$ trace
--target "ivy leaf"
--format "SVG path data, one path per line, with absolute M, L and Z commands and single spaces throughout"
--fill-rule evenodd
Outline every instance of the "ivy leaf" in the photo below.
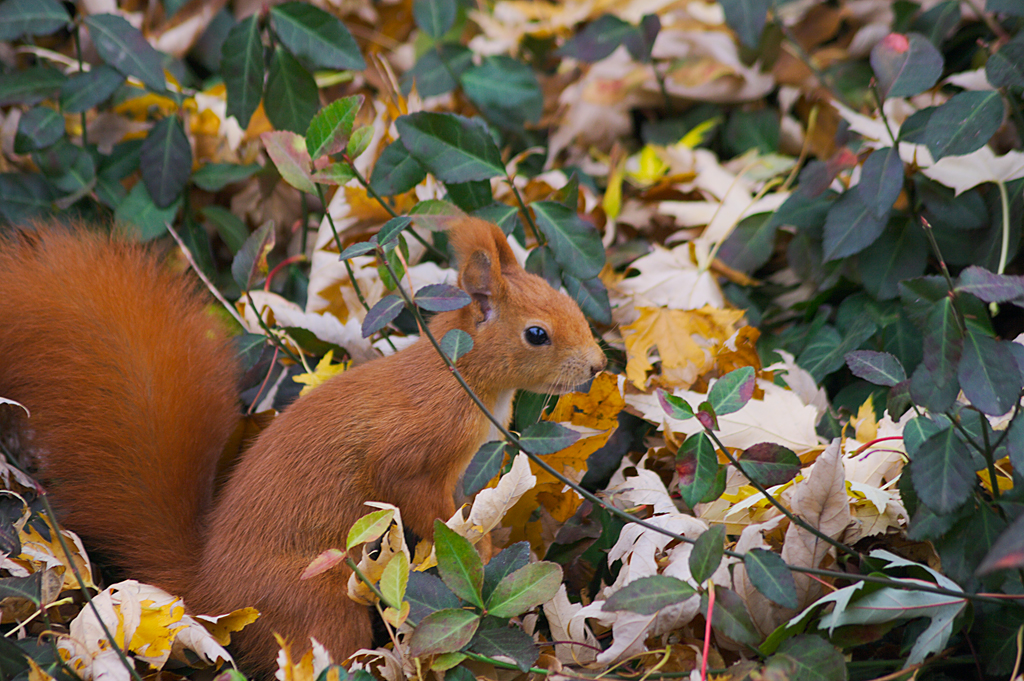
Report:
M 856 351 L 845 354 L 845 360 L 852 373 L 856 376 L 877 385 L 891 387 L 906 380 L 905 370 L 897 358 L 888 353 L 871 351 Z
M 172 204 L 182 193 L 188 181 L 192 166 L 192 150 L 181 123 L 177 116 L 172 115 L 162 119 L 153 126 L 141 147 L 140 154 L 142 178 L 155 204 L 162 209 Z
M 448 284 L 430 284 L 416 291 L 415 300 L 417 305 L 429 311 L 435 312 L 450 311 L 460 309 L 471 303 L 472 299 L 466 292 L 459 288 Z
M 946 156 L 958 156 L 970 154 L 985 145 L 997 131 L 1002 123 L 1005 109 L 1001 94 L 997 91 L 966 91 L 955 95 L 935 110 L 928 121 L 925 132 L 924 141 L 936 162 Z
M 85 17 L 84 22 L 88 28 L 95 48 L 105 62 L 127 76 L 135 76 L 154 92 L 163 92 L 166 88 L 162 55 L 153 48 L 139 30 L 135 28 L 122 17 L 110 14 L 96 14 Z
M 611 595 L 602 606 L 602 610 L 612 612 L 625 610 L 643 615 L 652 615 L 662 609 L 688 599 L 697 592 L 687 583 L 674 577 L 663 575 L 653 575 L 633 580 Z
M 379 331 L 396 318 L 404 307 L 404 302 L 401 297 L 396 294 L 390 294 L 382 299 L 370 309 L 364 319 L 362 326 L 362 337 L 366 338 Z
M 599 274 L 605 263 L 605 251 L 598 231 L 581 219 L 576 211 L 554 201 L 538 201 L 531 204 L 536 216 L 537 225 L 548 241 L 549 246 L 559 264 L 572 275 L 582 280 L 593 278 Z
M 465 538 L 446 526 L 441 520 L 434 520 L 434 540 L 439 574 L 446 585 L 460 598 L 478 607 L 483 607 L 482 592 L 484 572 L 482 561 L 474 546 Z
M 533 454 L 542 455 L 558 452 L 570 446 L 578 440 L 580 436 L 578 432 L 554 422 L 544 421 L 534 424 L 525 429 L 519 439 L 522 447 Z
M 756 382 L 754 368 L 747 366 L 732 371 L 723 376 L 713 384 L 708 394 L 708 399 L 716 415 L 723 415 L 739 411 L 751 399 Z
M 395 122 L 401 141 L 411 156 L 443 182 L 464 182 L 474 180 L 483 180 L 504 175 L 505 171 L 498 149 L 482 121 L 444 113 L 420 112 L 399 117 Z
M 794 578 L 789 568 L 779 555 L 771 551 L 755 548 L 747 552 L 744 557 L 744 565 L 751 583 L 760 593 L 773 602 L 785 608 L 795 609 L 799 607 Z
M 932 87 L 941 75 L 943 66 L 942 56 L 927 38 L 918 34 L 903 35 L 896 33 L 890 33 L 874 46 L 870 55 L 870 63 L 877 79 L 883 98 L 914 96 Z
M 339 19 L 319 8 L 304 2 L 289 2 L 271 7 L 270 14 L 276 34 L 285 47 L 293 54 L 320 68 L 359 71 L 366 69 L 366 64 L 352 35 Z
M 688 561 L 689 569 L 694 580 L 699 584 L 703 584 L 718 568 L 724 555 L 725 525 L 718 524 L 711 527 L 699 536 L 693 546 Z
M 500 471 L 504 459 L 505 443 L 501 441 L 491 441 L 483 444 L 472 459 L 463 476 L 463 491 L 466 496 L 472 496 L 485 487 Z
M 227 93 L 227 116 L 235 118 L 243 129 L 248 127 L 252 115 L 257 108 L 262 97 L 265 73 L 264 52 L 258 21 L 258 14 L 253 14 L 232 27 L 225 38 L 222 48 L 221 68 Z
M 294 132 L 301 135 L 306 132 L 319 107 L 319 92 L 313 76 L 293 57 L 285 50 L 279 48 L 274 52 L 267 80 L 264 104 L 267 117 L 277 130 Z

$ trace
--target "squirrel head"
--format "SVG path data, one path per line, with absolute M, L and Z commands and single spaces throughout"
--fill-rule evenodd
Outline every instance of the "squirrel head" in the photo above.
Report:
M 460 371 L 465 366 L 481 388 L 498 390 L 523 389 L 541 393 L 563 393 L 591 379 L 606 366 L 606 358 L 594 339 L 587 321 L 574 300 L 564 293 L 555 290 L 542 278 L 527 272 L 519 265 L 503 233 L 497 226 L 480 219 L 467 217 L 459 220 L 449 233 L 449 241 L 459 264 L 459 286 L 472 297 L 473 303 L 453 313 L 456 323 L 449 328 L 460 328 L 474 339 L 474 348 L 459 361 Z

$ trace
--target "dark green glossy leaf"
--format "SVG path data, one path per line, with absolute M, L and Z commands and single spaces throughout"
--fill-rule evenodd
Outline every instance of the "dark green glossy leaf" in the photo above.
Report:
M 340 260 L 346 260 L 366 254 L 375 251 L 377 247 L 376 238 L 372 237 L 369 241 L 363 242 L 358 242 L 347 247 L 343 250 L 339 257 Z
M 732 371 L 723 376 L 712 385 L 708 395 L 708 400 L 711 404 L 716 414 L 720 416 L 738 411 L 751 399 L 756 382 L 754 368 L 747 366 Z
M 192 166 L 192 150 L 180 120 L 175 116 L 168 116 L 156 123 L 150 131 L 140 151 L 142 178 L 153 201 L 159 208 L 166 208 L 181 195 L 188 181 Z
M 41 106 L 28 110 L 19 118 L 14 148 L 16 153 L 25 154 L 51 146 L 64 136 L 65 130 L 64 116 L 50 108 Z
M 691 576 L 698 585 L 702 585 L 707 579 L 711 577 L 718 568 L 724 555 L 725 525 L 717 524 L 712 526 L 698 537 L 692 548 L 688 561 Z
M 753 445 L 747 448 L 739 458 L 741 469 L 747 477 L 766 488 L 786 483 L 795 478 L 799 472 L 802 465 L 799 459 L 793 451 L 775 443 L 765 442 Z
M 455 609 L 460 607 L 460 601 L 440 579 L 432 574 L 415 571 L 410 571 L 406 592 L 406 599 L 410 604 L 409 622 L 417 625 L 425 616 L 437 611 L 447 609 Z
M 616 48 L 634 38 L 638 31 L 637 27 L 611 14 L 604 14 L 593 21 L 571 38 L 558 50 L 558 54 L 590 63 L 599 61 L 610 55 Z
M 267 116 L 276 129 L 282 131 L 289 131 L 300 135 L 306 132 L 319 107 L 319 93 L 313 76 L 293 57 L 282 49 L 276 49 L 271 63 L 266 88 L 265 107 Z
M 872 207 L 875 216 L 880 218 L 888 214 L 902 189 L 904 171 L 903 163 L 895 146 L 874 150 L 863 164 L 861 178 L 855 189 L 859 194 L 862 201 Z
M 880 300 L 892 299 L 899 295 L 899 281 L 922 275 L 926 268 L 929 250 L 927 241 L 922 229 L 908 220 L 890 220 L 889 224 L 878 239 L 858 255 L 857 265 L 864 289 Z
M 1003 569 L 1018 569 L 1024 566 L 1024 515 L 1021 515 L 1001 534 L 977 568 L 976 572 L 979 576 Z
M 799 602 L 796 591 L 794 578 L 790 569 L 778 554 L 768 550 L 755 548 L 747 552 L 744 557 L 744 566 L 751 583 L 760 593 L 773 602 L 785 608 L 794 609 L 799 608 Z
M 457 79 L 472 63 L 473 52 L 462 45 L 446 43 L 441 43 L 421 55 L 412 69 L 402 75 L 401 88 L 404 94 L 410 93 L 414 83 L 419 94 L 424 97 L 432 97 L 452 91 L 458 84 Z
M 857 191 L 846 191 L 830 209 L 824 226 L 823 253 L 825 262 L 849 256 L 858 253 L 868 247 L 880 236 L 886 225 L 887 218 L 876 214 L 873 207 L 865 203 Z
M 473 300 L 466 292 L 459 288 L 448 284 L 433 284 L 420 288 L 415 295 L 415 301 L 417 305 L 429 311 L 438 312 L 456 310 L 470 304 Z
M 478 607 L 483 607 L 482 592 L 484 571 L 482 561 L 474 546 L 465 538 L 449 528 L 440 520 L 434 520 L 434 540 L 439 574 L 444 582 L 456 596 Z
M 1005 341 L 999 341 L 970 329 L 963 343 L 963 355 L 959 365 L 958 375 L 960 386 L 965 396 L 974 407 L 988 415 L 1000 415 L 1009 411 L 1019 399 L 1022 386 L 1022 377 L 1013 355 Z
M 1013 39 L 1003 45 L 993 54 L 988 59 L 985 66 L 986 78 L 991 85 L 997 88 L 1024 88 L 1024 34 L 1018 33 Z
M 470 650 L 490 657 L 505 656 L 513 660 L 520 671 L 525 672 L 536 662 L 539 656 L 539 650 L 532 637 L 520 628 L 513 626 L 496 626 L 498 627 L 481 628 L 469 645 Z
M 715 447 L 705 433 L 699 432 L 687 438 L 678 451 L 675 464 L 679 477 L 678 483 L 680 494 L 688 507 L 693 508 L 699 503 L 705 502 L 710 493 L 714 490 L 719 472 L 719 466 Z
M 381 154 L 374 167 L 370 180 L 371 187 L 378 193 L 384 196 L 390 196 L 408 191 L 414 187 L 426 177 L 426 169 L 416 160 L 409 153 L 401 142 L 396 141 L 387 146 Z
M 505 442 L 501 441 L 492 441 L 483 444 L 472 459 L 463 476 L 463 493 L 467 496 L 471 496 L 482 489 L 500 472 L 504 457 Z M 453 330 L 448 333 L 451 333 L 459 330 Z
M 138 182 L 115 209 L 115 221 L 120 224 L 128 226 L 128 230 L 140 241 L 147 241 L 165 235 L 167 231 L 167 223 L 173 224 L 181 204 L 180 198 L 165 208 L 158 207 L 148 193 L 144 182 Z
M 769 6 L 768 0 L 725 0 L 721 3 L 724 11 L 726 24 L 736 33 L 745 47 L 752 48 L 757 47 L 765 25 Z
M 0 106 L 19 104 L 33 105 L 49 97 L 61 88 L 67 79 L 63 73 L 52 68 L 39 66 L 9 73 L 0 73 Z
M 957 435 L 953 427 L 948 427 L 928 439 L 919 446 L 911 464 L 914 487 L 921 501 L 938 514 L 946 514 L 955 510 L 969 498 L 976 480 L 970 454 L 965 443 Z
M 605 263 L 605 251 L 598 231 L 582 220 L 574 209 L 568 208 L 560 203 L 549 201 L 536 201 L 531 206 L 535 212 L 537 225 L 547 240 L 556 260 L 570 274 L 582 280 L 593 278 L 598 275 Z
M 25 577 L 11 577 L 0 579 L 0 599 L 13 598 L 27 600 L 38 607 L 42 600 L 42 580 L 44 575 L 43 571 L 38 571 Z
M 489 614 L 496 617 L 513 617 L 523 614 L 532 608 L 551 600 L 556 594 L 562 582 L 562 568 L 553 562 L 542 561 L 529 564 L 517 570 L 503 579 L 496 586 L 486 602 L 486 609 Z
M 453 27 L 456 18 L 457 10 L 456 0 L 413 0 L 413 16 L 417 26 L 425 33 L 435 40 L 439 39 Z
M 407 216 L 400 216 L 389 220 L 382 226 L 377 235 L 377 241 L 381 246 L 386 246 L 412 223 L 412 219 Z
M 1024 276 L 995 274 L 983 268 L 975 266 L 969 266 L 962 271 L 956 281 L 956 291 L 970 293 L 985 302 L 994 303 L 1015 302 L 1024 306 Z
M 525 124 L 538 122 L 543 111 L 544 102 L 537 76 L 531 67 L 508 56 L 486 56 L 480 65 L 468 67 L 462 75 L 460 81 L 466 96 L 492 121 L 506 128 L 519 127 Z
M 3 199 L 0 203 L 0 216 L 11 222 L 17 222 L 36 214 L 49 210 L 56 197 L 56 193 L 51 185 L 41 175 L 33 173 L 1 173 L 0 178 L 0 195 Z
M 914 403 L 925 408 L 934 414 L 944 412 L 951 408 L 960 390 L 959 382 L 955 373 L 947 379 L 938 381 L 923 361 L 915 370 L 911 378 L 910 387 L 910 394 Z
M 61 88 L 60 101 L 62 110 L 67 113 L 77 113 L 89 110 L 109 98 L 125 81 L 124 75 L 108 65 L 102 64 L 94 67 L 89 71 L 76 74 L 68 79 Z
M 823 326 L 811 337 L 797 359 L 798 364 L 805 369 L 819 382 L 827 375 L 840 368 L 843 364 L 843 356 L 838 352 L 842 339 L 838 331 L 832 326 Z
M 743 219 L 737 226 L 722 245 L 719 251 L 719 257 L 729 266 L 750 275 L 768 262 L 774 252 L 775 238 L 779 225 L 772 215 L 758 214 Z M 799 196 L 798 192 L 790 196 Z
M 508 576 L 527 565 L 530 558 L 530 546 L 528 542 L 522 541 L 502 549 L 485 567 L 484 588 L 485 598 L 489 598 L 495 587 Z
M 957 317 L 955 305 L 951 298 L 945 297 L 935 303 L 925 328 L 923 343 L 924 355 L 923 360 L 934 380 L 941 382 L 949 381 L 956 372 L 962 354 L 964 341 Z
M 244 222 L 228 210 L 220 206 L 213 205 L 203 208 L 202 213 L 205 219 L 211 223 L 225 244 L 232 253 L 237 253 L 242 247 L 249 234 Z
M 897 358 L 888 353 L 871 351 L 857 351 L 846 354 L 845 360 L 852 373 L 856 376 L 877 385 L 891 387 L 907 379 L 903 367 Z
M 577 303 L 586 316 L 592 319 L 599 324 L 608 325 L 612 323 L 611 311 L 608 292 L 600 278 L 596 277 L 583 281 L 569 274 L 562 274 L 562 281 L 567 292 Z
M 404 307 L 404 302 L 401 297 L 396 294 L 391 294 L 383 298 L 369 310 L 362 324 L 362 336 L 366 338 L 379 331 L 396 318 Z
M 753 647 L 757 646 L 761 639 L 750 619 L 742 599 L 732 590 L 716 585 L 714 588 L 716 596 L 714 607 L 711 617 L 712 627 L 726 636 L 740 643 Z M 705 591 L 701 598 L 701 610 L 707 617 L 709 602 L 708 595 Z
M 345 70 L 362 70 L 366 68 L 366 64 L 352 35 L 339 19 L 325 11 L 305 2 L 288 2 L 270 8 L 270 16 L 277 36 L 292 54 L 319 68 Z
M 84 22 L 88 28 L 95 48 L 105 62 L 127 76 L 135 76 L 154 92 L 163 92 L 166 88 L 162 55 L 154 49 L 141 33 L 123 18 L 112 14 L 94 14 L 85 17 Z
M 480 623 L 479 615 L 471 611 L 458 609 L 447 609 L 432 613 L 422 619 L 409 640 L 409 652 L 414 657 L 459 651 L 471 641 Z
M 0 6 L 0 41 L 15 41 L 26 35 L 49 35 L 68 25 L 72 21 L 62 3 L 57 0 L 5 0 Z
M 400 141 L 415 159 L 443 182 L 462 182 L 487 179 L 504 175 L 505 171 L 499 152 L 482 121 L 444 113 L 420 112 L 399 117 L 395 123 L 400 135 Z
M 560 451 L 570 446 L 578 440 L 580 436 L 578 432 L 554 422 L 543 421 L 533 424 L 525 429 L 519 439 L 523 448 L 532 453 L 540 455 L 549 454 Z
M 267 257 L 275 245 L 276 235 L 273 221 L 267 221 L 249 236 L 233 260 L 231 269 L 233 278 L 238 285 L 243 291 L 247 291 L 258 284 L 265 278 L 268 271 Z
M 679 579 L 664 575 L 653 575 L 632 581 L 611 595 L 601 607 L 606 611 L 627 611 L 645 615 L 651 615 L 662 609 L 679 603 L 693 596 L 695 591 L 689 584 Z
M 264 52 L 257 14 L 253 14 L 239 22 L 230 29 L 222 46 L 221 68 L 227 92 L 227 115 L 235 117 L 242 129 L 248 127 L 252 115 L 259 105 L 263 92 L 265 71 Z
M 322 109 L 314 116 L 306 133 L 306 145 L 311 159 L 316 160 L 322 156 L 336 154 L 346 149 L 351 135 L 354 122 L 363 102 L 362 95 L 352 95 L 335 101 Z
M 998 91 L 966 91 L 955 95 L 935 110 L 928 122 L 924 141 L 936 162 L 946 156 L 965 155 L 977 150 L 986 144 L 1002 124 L 1004 113 L 1004 103 Z
M 878 42 L 871 51 L 870 62 L 884 98 L 895 97 L 909 97 L 920 93 L 930 88 L 936 83 L 942 72 L 943 64 L 942 56 L 927 38 L 917 34 L 903 35 L 896 33 L 891 33 Z
M 261 170 L 261 166 L 254 164 L 244 165 L 228 163 L 208 163 L 191 175 L 192 182 L 201 189 L 212 192 L 219 191 L 228 185 L 246 180 Z
M 764 678 L 784 678 L 788 681 L 847 681 L 848 675 L 846 661 L 841 651 L 820 636 L 801 634 L 782 642 L 776 653 L 769 659 L 764 671 Z

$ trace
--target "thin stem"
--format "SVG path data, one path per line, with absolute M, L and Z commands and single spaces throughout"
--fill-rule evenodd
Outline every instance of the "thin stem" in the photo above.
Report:
M 993 499 L 998 500 L 1000 496 L 996 474 L 994 455 L 995 448 L 991 447 L 988 434 L 988 423 L 981 423 L 982 437 L 985 449 L 983 456 L 986 462 L 992 488 Z M 984 419 L 984 416 L 979 417 Z
M 705 427 L 704 432 L 726 456 L 732 465 L 744 475 L 753 487 L 767 499 L 769 503 L 782 513 L 791 522 L 814 535 L 837 549 L 855 558 L 861 558 L 861 554 L 850 547 L 822 532 L 794 514 L 777 500 L 758 482 L 746 471 L 741 463 L 722 443 L 712 430 Z
M 67 559 L 67 563 L 75 577 L 81 591 L 103 631 L 108 641 L 117 653 L 122 663 L 135 681 L 142 681 L 141 677 L 128 659 L 125 653 L 114 637 L 100 613 L 86 587 L 61 531 L 60 527 L 49 501 L 46 493 L 41 491 L 39 498 L 49 519 L 53 526 L 60 545 Z
M 345 560 L 346 564 L 350 567 L 359 579 L 368 586 L 381 603 L 384 603 L 388 607 L 396 608 L 395 606 L 387 600 L 376 586 L 358 567 L 351 557 L 346 555 Z
M 195 273 L 201 280 L 207 288 L 239 324 L 242 327 L 246 326 L 244 320 L 233 305 L 226 300 L 215 285 L 204 273 L 198 265 L 193 255 L 180 236 L 169 222 L 165 222 L 166 227 L 176 242 Z
M 535 239 L 540 246 L 546 245 L 546 239 L 543 239 L 541 234 L 524 202 L 520 193 L 514 182 L 514 178 L 510 176 L 506 176 L 506 180 L 511 188 L 519 206 L 525 222 L 529 227 L 533 234 Z
M 281 340 L 269 327 L 264 321 L 260 312 L 251 296 L 251 293 L 247 290 L 245 294 L 249 304 L 252 308 L 259 325 L 263 330 L 271 342 L 293 361 L 297 364 L 304 364 Z
M 80 33 L 81 28 L 80 24 L 76 23 L 75 28 L 73 32 L 76 55 L 80 73 L 84 73 L 84 61 L 82 55 Z M 83 149 L 88 146 L 87 129 L 87 123 L 86 110 L 80 111 L 80 124 L 82 128 L 81 136 Z
M 1005 184 L 1002 180 L 996 179 L 995 182 L 999 190 L 1001 210 L 1002 212 L 1002 236 L 1000 257 L 997 274 L 1003 274 L 1007 263 L 1009 239 L 1010 224 L 1008 196 Z

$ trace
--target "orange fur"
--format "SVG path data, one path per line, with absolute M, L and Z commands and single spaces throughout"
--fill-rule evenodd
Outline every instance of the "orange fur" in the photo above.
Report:
M 43 479 L 54 487 L 64 519 L 90 542 L 109 550 L 130 573 L 183 596 L 192 611 L 213 613 L 252 605 L 263 615 L 236 638 L 244 666 L 261 674 L 272 673 L 277 647 L 272 632 L 283 634 L 301 652 L 313 635 L 339 660 L 372 642 L 368 610 L 347 598 L 348 569 L 338 568 L 303 582 L 297 579 L 309 562 L 325 549 L 341 547 L 354 520 L 372 510 L 363 503 L 372 499 L 399 505 L 407 528 L 431 538 L 434 519 L 452 516 L 456 481 L 492 429 L 427 341 L 344 372 L 290 406 L 265 430 L 238 463 L 214 505 L 210 504 L 213 467 L 235 419 L 230 351 L 212 337 L 199 299 L 181 279 L 167 274 L 137 247 L 110 244 L 102 237 L 46 231 L 0 250 L 0 315 L 8 322 L 0 331 L 0 395 L 23 402 L 32 410 L 31 424 Z M 437 339 L 456 327 L 471 335 L 475 348 L 457 362 L 460 372 L 491 411 L 507 422 L 515 389 L 561 392 L 592 377 L 606 362 L 573 300 L 520 268 L 499 229 L 485 222 L 466 217 L 454 227 L 450 240 L 460 265 L 459 282 L 475 299 L 471 306 L 435 315 L 429 326 Z M 545 328 L 551 344 L 532 347 L 522 334 L 529 325 Z M 63 489 L 74 472 L 76 486 Z

